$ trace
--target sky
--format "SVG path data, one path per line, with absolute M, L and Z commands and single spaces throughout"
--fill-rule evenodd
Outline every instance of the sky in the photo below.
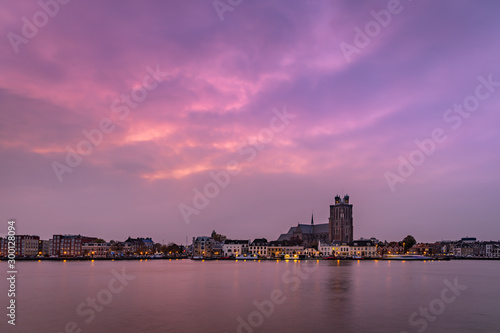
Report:
M 314 212 L 314 223 L 327 223 L 335 195 L 349 194 L 353 207 L 354 237 L 401 240 L 410 233 L 419 241 L 455 240 L 468 236 L 484 240 L 500 240 L 500 154 L 500 64 L 500 3 L 496 1 L 277 1 L 222 0 L 210 1 L 105 1 L 51 0 L 14 2 L 3 0 L 0 9 L 0 201 L 0 236 L 7 234 L 7 221 L 15 217 L 17 234 L 34 234 L 48 240 L 54 234 L 79 234 L 117 240 L 133 237 L 151 237 L 157 242 L 189 243 L 193 236 L 209 235 L 214 230 L 236 240 L 263 237 L 272 240 L 299 223 L 309 223 Z

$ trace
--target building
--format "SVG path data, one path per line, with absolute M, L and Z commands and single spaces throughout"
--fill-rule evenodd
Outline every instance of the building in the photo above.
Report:
M 54 235 L 50 243 L 50 255 L 58 257 L 76 257 L 82 255 L 82 235 Z
M 193 256 L 198 257 L 212 257 L 213 253 L 213 249 L 215 241 L 210 237 L 206 236 L 198 236 L 200 237 L 193 238 Z
M 50 241 L 48 240 L 39 240 L 38 247 L 38 255 L 41 256 L 49 256 L 50 254 Z
M 249 251 L 248 249 L 249 254 L 256 255 L 260 257 L 267 257 L 268 253 L 268 243 L 267 239 L 263 238 L 261 239 L 255 239 L 249 246 Z
M 98 238 L 97 237 L 93 237 L 81 236 L 82 238 L 82 244 L 87 243 L 93 243 L 97 242 Z
M 154 242 L 153 242 L 151 237 L 147 237 L 149 238 L 138 238 L 143 241 L 144 246 L 146 247 L 148 252 L 153 251 L 154 247 Z
M 227 239 L 223 242 L 223 246 L 222 249 L 225 257 L 228 257 L 242 255 L 249 253 L 249 240 L 233 240 Z
M 453 255 L 457 257 L 472 257 L 474 253 L 474 244 L 469 242 L 464 243 L 460 242 L 461 243 L 456 244 L 453 250 Z
M 38 250 L 39 239 L 40 240 L 39 236 L 29 235 L 15 235 L 15 252 L 17 257 L 28 257 L 37 256 L 39 251 Z
M 437 243 L 418 243 L 408 250 L 408 253 L 414 255 L 425 255 L 423 256 L 436 255 L 441 254 L 442 248 L 441 244 Z
M 335 204 L 330 206 L 329 231 L 329 238 L 330 242 L 336 241 L 350 243 L 353 241 L 353 205 L 349 203 L 349 196 L 345 195 L 343 199 L 338 195 L 335 198 Z
M 329 223 L 319 224 L 314 225 L 314 219 L 312 214 L 310 224 L 299 224 L 295 227 L 291 227 L 287 234 L 281 234 L 277 240 L 281 242 L 288 242 L 288 245 L 302 245 L 306 248 L 315 247 L 317 246 L 319 242 L 328 242 L 329 238 Z
M 152 254 L 154 251 L 154 243 L 150 237 L 146 238 L 134 238 L 128 237 L 128 239 L 124 241 L 124 243 L 128 243 L 130 248 L 132 249 L 132 253 L 144 255 L 142 254 Z
M 466 238 L 461 238 L 460 242 L 465 243 L 475 243 L 477 240 L 477 238 L 473 237 L 464 237 Z
M 268 255 L 266 256 L 269 258 L 282 258 L 287 256 L 300 255 L 304 253 L 304 248 L 303 246 L 295 245 L 287 245 L 286 242 L 274 241 L 273 241 L 269 243 L 267 250 Z
M 82 246 L 83 255 L 87 257 L 98 258 L 105 258 L 109 256 L 111 251 L 111 247 L 110 243 L 83 243 Z
M 356 257 L 373 258 L 378 257 L 377 252 L 377 246 L 372 241 L 366 240 L 355 240 L 349 244 L 349 256 L 352 257 Z
M 6 257 L 8 254 L 8 239 L 6 238 L 1 238 L 0 236 L 0 258 Z
M 338 257 L 348 257 L 350 252 L 349 251 L 349 244 L 347 243 L 335 242 L 332 244 L 324 243 L 320 243 L 318 246 L 319 255 L 325 257 L 335 256 Z
M 488 257 L 492 258 L 496 258 L 500 257 L 499 248 L 500 250 L 500 242 L 496 242 L 490 241 L 489 242 L 485 242 L 485 256 Z
M 214 241 L 212 249 L 213 257 L 216 258 L 222 257 L 223 253 L 223 243 L 215 240 Z
M 500 258 L 500 244 L 496 243 L 498 244 L 494 244 L 491 252 L 491 257 L 496 258 Z

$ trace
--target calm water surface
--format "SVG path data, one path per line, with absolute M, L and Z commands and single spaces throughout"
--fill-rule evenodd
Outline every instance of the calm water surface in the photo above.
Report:
M 384 332 L 500 332 L 500 261 L 399 262 L 377 261 L 245 261 L 230 261 L 150 260 L 146 261 L 52 262 L 18 262 L 17 315 L 15 327 L 7 324 L 6 311 L 8 286 L 5 278 L 0 281 L 0 299 L 3 310 L 0 332 L 114 332 Z M 0 267 L 6 277 L 7 264 L 2 260 Z

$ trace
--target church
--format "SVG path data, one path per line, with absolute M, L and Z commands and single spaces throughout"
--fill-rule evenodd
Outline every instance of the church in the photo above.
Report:
M 314 225 L 314 217 L 312 215 L 310 224 L 299 224 L 295 227 L 291 227 L 287 233 L 279 236 L 278 241 L 299 242 L 301 241 L 304 248 L 317 246 L 318 242 L 325 243 L 331 243 L 336 242 L 345 243 L 349 243 L 353 241 L 353 214 L 352 205 L 349 200 L 349 196 L 345 195 L 342 199 L 339 195 L 336 195 L 334 204 L 330 206 L 330 215 L 328 223 Z

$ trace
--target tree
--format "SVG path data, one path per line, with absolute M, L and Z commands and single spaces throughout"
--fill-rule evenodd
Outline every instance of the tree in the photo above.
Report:
M 95 243 L 106 243 L 105 240 L 99 238 L 99 239 L 96 240 Z
M 416 241 L 414 237 L 410 235 L 409 235 L 405 237 L 402 242 L 403 244 L 404 249 L 404 253 L 405 253 L 412 247 L 416 244 Z
M 164 252 L 160 249 L 162 249 L 163 244 L 159 243 L 155 243 L 153 246 L 153 252 L 155 253 Z
M 179 254 L 181 251 L 180 247 L 177 244 L 173 243 L 169 243 L 166 249 L 165 253 L 170 255 L 175 254 Z

